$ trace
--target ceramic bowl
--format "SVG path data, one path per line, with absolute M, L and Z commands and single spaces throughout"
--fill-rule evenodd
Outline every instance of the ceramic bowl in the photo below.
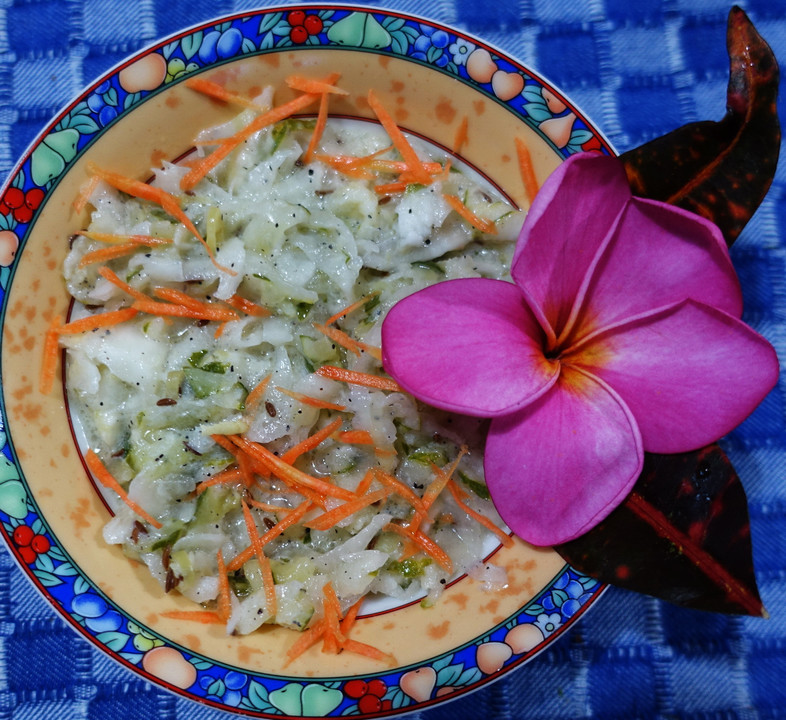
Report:
M 74 210 L 74 200 L 87 177 L 88 161 L 144 180 L 157 160 L 182 156 L 199 130 L 236 112 L 184 87 L 183 79 L 199 74 L 248 95 L 271 83 L 288 99 L 284 79 L 294 73 L 319 75 L 338 70 L 349 95 L 332 103 L 332 112 L 350 117 L 372 117 L 364 98 L 372 86 L 403 129 L 450 149 L 465 117 L 470 131 L 460 155 L 521 208 L 530 204 L 517 164 L 514 138 L 521 137 L 529 147 L 539 182 L 569 155 L 587 149 L 612 152 L 605 140 L 562 94 L 534 72 L 476 38 L 420 18 L 370 8 L 312 5 L 264 10 L 226 18 L 184 31 L 143 50 L 92 84 L 49 124 L 18 164 L 2 192 L 0 223 L 0 280 L 2 284 L 2 373 L 3 453 L 0 457 L 0 529 L 22 569 L 55 609 L 85 639 L 133 671 L 186 697 L 248 716 L 354 716 L 370 718 L 423 709 L 468 693 L 533 658 L 571 625 L 603 592 L 600 584 L 572 570 L 552 549 L 535 549 L 520 542 L 494 553 L 494 562 L 508 568 L 508 586 L 492 592 L 466 576 L 450 586 L 436 607 L 425 611 L 418 603 L 360 617 L 356 636 L 396 655 L 399 665 L 393 669 L 349 653 L 327 657 L 316 648 L 285 669 L 280 661 L 293 631 L 275 628 L 243 637 L 227 636 L 221 628 L 164 618 L 163 613 L 185 607 L 177 593 L 165 594 L 144 568 L 101 540 L 108 510 L 90 480 L 71 428 L 62 390 L 44 396 L 37 391 L 44 335 L 52 313 L 64 313 L 69 303 L 60 271 L 72 234 L 86 225 L 86 213 Z

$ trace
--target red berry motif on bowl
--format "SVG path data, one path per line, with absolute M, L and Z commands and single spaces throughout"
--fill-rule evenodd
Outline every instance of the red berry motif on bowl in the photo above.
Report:
M 307 42 L 310 37 L 318 35 L 323 29 L 323 21 L 317 14 L 309 14 L 302 10 L 293 10 L 287 14 L 287 20 L 291 26 L 289 37 L 294 44 L 302 44 Z
M 374 678 L 367 681 L 359 679 L 349 680 L 344 687 L 344 692 L 346 696 L 357 700 L 357 706 L 359 711 L 364 714 L 374 713 L 383 710 L 390 709 L 391 704 L 389 700 L 383 699 L 387 691 L 387 686 L 385 682 L 379 678 Z
M 50 542 L 44 535 L 34 532 L 30 526 L 26 525 L 18 525 L 13 532 L 13 539 L 19 550 L 19 555 L 26 563 L 31 564 L 35 561 L 38 555 L 48 552 L 50 548 Z
M 26 223 L 31 220 L 34 212 L 40 206 L 45 194 L 42 189 L 35 187 L 25 191 L 17 187 L 10 187 L 5 193 L 0 204 L 0 213 L 6 216 L 11 215 L 16 222 L 21 223 Z

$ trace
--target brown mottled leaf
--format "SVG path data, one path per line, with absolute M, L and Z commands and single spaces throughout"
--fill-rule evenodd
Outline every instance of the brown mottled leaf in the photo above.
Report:
M 780 129 L 776 108 L 779 75 L 778 66 L 772 51 L 740 8 L 734 7 L 728 16 L 727 44 L 730 60 L 730 75 L 727 94 L 727 113 L 720 122 L 706 121 L 688 124 L 622 155 L 634 194 L 674 204 L 710 219 L 720 227 L 729 245 L 733 243 L 766 194 L 774 176 L 780 145 Z
M 680 605 L 704 610 L 766 616 L 758 591 L 751 559 L 751 547 L 747 503 L 743 487 L 731 463 L 717 444 L 693 452 L 670 455 L 646 454 L 644 469 L 631 495 L 600 524 L 581 537 L 557 547 L 557 551 L 578 570 L 603 582 L 662 598 Z

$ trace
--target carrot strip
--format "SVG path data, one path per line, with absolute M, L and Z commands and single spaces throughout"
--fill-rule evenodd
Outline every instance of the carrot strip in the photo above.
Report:
M 285 79 L 286 85 L 292 89 L 307 93 L 316 94 L 333 94 L 347 96 L 349 92 L 336 86 L 331 82 L 309 78 L 299 75 L 290 75 Z
M 139 245 L 153 246 L 170 244 L 173 242 L 171 239 L 141 234 L 126 235 L 88 231 L 80 231 L 78 234 L 87 238 L 108 244 L 117 245 L 133 243 Z
M 179 620 L 193 621 L 205 624 L 223 624 L 224 622 L 216 612 L 205 610 L 187 610 L 185 611 L 167 611 L 159 614 L 163 617 Z
M 287 515 L 288 512 L 291 512 L 292 508 L 275 505 L 256 500 L 252 498 L 247 498 L 247 502 L 254 507 L 270 513 Z
M 284 668 L 310 648 L 314 646 L 324 635 L 326 631 L 326 624 L 324 620 L 320 619 L 312 626 L 303 631 L 296 642 L 287 650 Z
M 139 249 L 139 243 L 131 242 L 101 248 L 85 253 L 80 260 L 78 266 L 81 268 L 91 264 L 108 261 L 131 254 Z
M 137 314 L 137 310 L 130 308 L 124 308 L 122 309 L 100 313 L 84 317 L 61 326 L 58 330 L 58 334 L 78 334 L 102 328 L 106 328 L 126 321 L 132 318 Z
M 340 319 L 362 307 L 368 302 L 379 294 L 378 290 L 363 297 L 347 306 L 333 315 L 325 321 L 324 325 L 327 326 L 331 325 Z
M 418 515 L 426 515 L 427 509 L 421 498 L 414 493 L 411 488 L 394 477 L 394 476 L 379 469 L 375 470 L 376 479 L 383 484 L 393 489 L 393 491 L 412 505 Z
M 321 531 L 325 531 L 359 511 L 390 496 L 394 491 L 391 487 L 386 487 L 371 493 L 368 493 L 361 497 L 358 497 L 322 514 L 311 520 L 305 523 L 305 527 Z
M 530 153 L 527 144 L 520 138 L 516 136 L 515 143 L 520 175 L 530 204 L 532 203 L 539 188 L 537 179 L 535 175 Z
M 318 323 L 313 323 L 313 327 L 335 343 L 343 347 L 357 356 L 360 356 L 362 347 L 360 343 L 338 328 L 322 325 Z
M 361 496 L 366 494 L 370 488 L 376 478 L 375 469 L 369 469 L 366 473 L 362 479 L 358 484 L 355 490 L 356 495 Z
M 373 159 L 368 164 L 369 167 L 379 172 L 400 173 L 408 172 L 410 168 L 405 162 L 386 159 Z M 420 162 L 425 171 L 433 175 L 443 172 L 443 166 L 437 162 Z
M 345 639 L 340 627 L 341 612 L 340 603 L 332 584 L 329 580 L 323 587 L 323 614 L 326 630 L 324 638 L 322 651 L 328 653 L 335 654 L 339 653 Z
M 349 177 L 369 180 L 375 177 L 367 168 L 363 167 L 362 158 L 358 158 L 343 156 L 336 156 L 317 153 L 313 153 L 312 159 L 317 160 Z
M 431 467 L 437 477 L 429 485 L 423 493 L 422 499 L 426 507 L 430 508 L 444 489 L 455 472 L 462 458 L 467 454 L 468 450 L 467 446 L 461 446 L 457 456 L 447 469 L 440 468 L 432 463 Z
M 98 271 L 100 275 L 110 282 L 114 284 L 119 288 L 135 299 L 149 300 L 150 298 L 140 291 L 134 288 L 129 284 L 121 280 L 116 274 L 116 273 L 107 267 L 101 267 Z
M 466 496 L 456 484 L 454 480 L 450 479 L 447 484 L 448 489 L 456 502 L 460 508 L 476 521 L 495 534 L 506 548 L 513 545 L 513 540 L 514 539 L 485 516 L 479 513 L 463 502 L 461 495 Z
M 245 401 L 245 406 L 247 410 L 254 412 L 257 406 L 261 401 L 266 391 L 268 385 L 272 377 L 272 374 L 268 374 L 247 394 Z
M 363 430 L 351 430 L 342 432 L 339 434 L 338 439 L 342 442 L 349 444 L 365 444 L 372 445 L 374 444 L 374 440 L 369 431 Z
M 381 195 L 392 195 L 406 191 L 407 187 L 410 184 L 405 181 L 399 181 L 377 185 L 374 188 L 375 192 Z
M 340 628 L 343 635 L 348 638 L 348 634 L 355 624 L 359 611 L 364 599 L 362 596 L 349 608 L 340 623 Z
M 154 518 L 129 497 L 127 493 L 100 460 L 97 454 L 90 448 L 85 455 L 85 461 L 89 470 L 98 482 L 108 489 L 114 491 L 127 506 L 137 515 L 155 528 L 159 529 L 163 526 L 159 521 Z
M 404 160 L 416 182 L 426 185 L 430 184 L 432 179 L 419 157 L 392 117 L 381 103 L 375 92 L 371 89 L 368 93 L 368 103 Z
M 313 503 L 309 500 L 305 500 L 260 537 L 260 542 L 263 547 L 268 543 L 280 535 L 287 529 L 301 520 L 304 515 L 311 509 Z M 227 566 L 227 572 L 234 572 L 240 568 L 255 555 L 255 549 L 253 545 L 242 551 L 229 562 Z
M 250 109 L 260 111 L 265 109 L 251 100 L 237 93 L 231 92 L 221 85 L 212 81 L 198 77 L 191 77 L 184 82 L 187 87 L 210 97 L 227 103 L 234 104 Z
M 369 373 L 354 371 L 330 365 L 325 365 L 315 370 L 316 374 L 329 379 L 340 381 L 350 384 L 354 384 L 390 392 L 404 392 L 403 388 L 393 379 L 380 376 Z
M 173 288 L 161 286 L 153 287 L 153 294 L 157 297 L 163 300 L 195 309 L 200 309 L 207 307 L 212 309 L 216 307 L 205 301 L 202 301 L 182 291 Z
M 231 612 L 230 588 L 228 578 L 228 571 L 224 561 L 222 550 L 220 548 L 217 552 L 219 594 L 217 600 L 217 615 L 225 622 L 229 619 Z
M 131 309 L 153 315 L 170 316 L 221 322 L 226 322 L 239 319 L 234 311 L 209 303 L 201 303 L 199 309 L 189 302 L 189 306 L 165 302 L 158 302 L 148 299 L 136 299 L 132 304 Z
M 276 386 L 277 389 L 284 394 L 296 400 L 312 407 L 342 411 L 346 410 L 345 406 L 327 401 L 325 400 L 287 389 L 280 386 Z
M 93 176 L 82 186 L 72 204 L 74 209 L 77 214 L 82 212 L 85 208 L 89 201 L 89 199 L 95 190 L 99 181 L 99 177 Z
M 180 206 L 177 198 L 163 190 L 146 183 L 100 168 L 91 162 L 88 166 L 88 171 L 126 194 L 158 204 L 166 212 L 176 219 L 188 229 L 204 247 L 211 261 L 216 268 L 231 275 L 237 275 L 235 271 L 220 264 L 216 259 L 212 250 Z
M 59 316 L 54 316 L 44 336 L 43 353 L 43 357 L 39 380 L 39 391 L 43 394 L 48 395 L 53 389 L 58 364 L 59 354 L 59 332 L 62 325 L 62 318 Z
M 270 310 L 236 294 L 223 301 L 234 308 L 243 312 L 247 315 L 258 317 L 268 317 L 273 314 Z
M 347 637 L 343 644 L 343 649 L 372 659 L 384 662 L 392 667 L 396 666 L 398 662 L 392 654 L 385 653 L 377 648 L 368 644 L 357 641 Z
M 382 528 L 383 531 L 391 531 L 414 542 L 425 553 L 434 559 L 441 567 L 450 572 L 453 566 L 449 556 L 436 542 L 420 530 L 416 530 L 394 523 L 389 523 Z
M 468 116 L 464 115 L 455 133 L 453 144 L 453 152 L 459 155 L 469 138 L 468 131 Z
M 196 485 L 196 493 L 200 494 L 210 487 L 221 484 L 226 484 L 234 482 L 242 482 L 244 478 L 243 474 L 239 467 L 231 467 L 222 470 Z
M 282 462 L 292 465 L 299 456 L 315 448 L 340 428 L 343 423 L 342 418 L 337 418 L 327 425 L 318 430 L 308 437 L 287 450 L 281 457 Z
M 329 94 L 325 91 L 321 96 L 316 123 L 309 142 L 308 146 L 304 155 L 304 161 L 307 163 L 311 162 L 316 152 L 317 147 L 320 141 L 327 123 L 329 100 Z
M 250 541 L 259 564 L 262 577 L 266 601 L 266 608 L 271 615 L 275 615 L 277 606 L 277 601 L 274 582 L 271 565 L 269 560 L 265 553 L 257 527 L 247 503 L 241 502 L 245 522 Z
M 485 218 L 480 217 L 474 213 L 455 195 L 443 194 L 443 198 L 446 200 L 453 210 L 474 227 L 487 234 L 496 234 L 497 231 L 496 226 L 493 222 Z
M 307 474 L 290 465 L 274 454 L 263 445 L 249 441 L 241 436 L 234 435 L 230 437 L 232 442 L 267 467 L 276 477 L 298 488 L 305 487 L 316 491 L 321 494 L 346 500 L 350 500 L 355 497 L 354 493 L 324 480 Z
M 287 118 L 304 109 L 316 101 L 319 95 L 305 94 L 259 115 L 244 129 L 222 141 L 220 146 L 210 154 L 198 160 L 181 180 L 181 188 L 185 191 L 192 190 L 195 186 L 201 180 L 235 149 L 247 139 L 262 129 Z

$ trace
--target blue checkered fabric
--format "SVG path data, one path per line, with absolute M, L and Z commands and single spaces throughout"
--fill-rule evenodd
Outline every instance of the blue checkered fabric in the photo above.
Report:
M 538 658 L 492 685 L 448 705 L 412 715 L 412 720 L 514 719 L 553 720 L 557 718 L 723 720 L 738 718 L 768 720 L 786 716 L 786 398 L 783 381 L 754 415 L 723 443 L 748 489 L 757 576 L 771 619 L 735 618 L 686 610 L 612 588 L 578 624 Z M 724 112 L 728 62 L 724 49 L 728 0 L 430 0 L 386 0 L 385 6 L 455 25 L 480 36 L 537 69 L 570 96 L 621 151 L 696 119 L 719 119 Z M 254 0 L 0 0 L 0 172 L 4 177 L 50 117 L 93 78 L 162 35 L 218 16 L 268 4 Z M 219 720 L 227 715 L 155 688 L 107 658 L 70 630 L 38 595 L 4 550 L 0 550 L 0 720 Z M 745 289 L 746 320 L 766 335 L 786 359 L 786 166 L 783 162 L 769 196 L 732 251 Z M 740 1 L 781 60 L 786 59 L 786 0 Z

